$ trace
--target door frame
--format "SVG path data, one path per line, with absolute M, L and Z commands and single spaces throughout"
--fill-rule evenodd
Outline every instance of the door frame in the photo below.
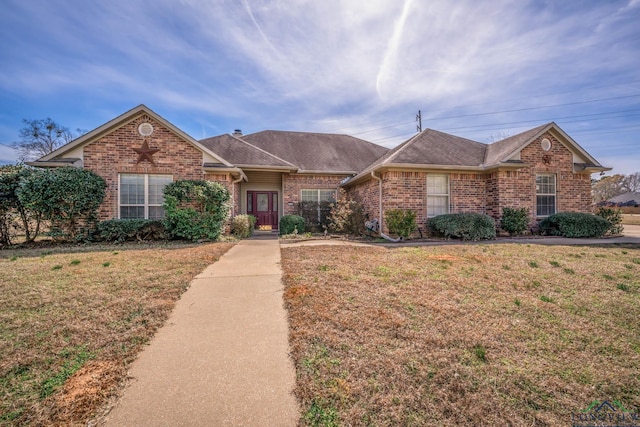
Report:
M 279 201 L 280 200 L 279 191 L 271 190 L 246 190 L 246 200 L 247 214 L 253 215 L 257 219 L 256 223 L 256 227 L 263 225 L 270 225 L 272 230 L 278 230 L 279 228 L 280 208 Z M 268 194 L 268 207 L 267 211 L 257 211 L 258 194 Z

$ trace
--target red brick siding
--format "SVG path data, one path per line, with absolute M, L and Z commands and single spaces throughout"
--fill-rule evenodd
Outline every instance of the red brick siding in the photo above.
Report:
M 141 114 L 134 119 L 84 147 L 84 167 L 93 171 L 104 178 L 107 184 L 105 200 L 99 209 L 100 219 L 107 219 L 118 218 L 118 173 L 163 174 L 172 175 L 174 180 L 185 179 L 204 179 L 202 168 L 203 156 L 200 151 L 161 124 L 144 114 Z M 140 148 L 145 139 L 138 134 L 137 127 L 144 122 L 150 122 L 154 128 L 153 134 L 146 139 L 150 147 L 160 149 L 153 155 L 155 166 L 145 160 L 137 164 L 138 155 L 132 148 Z
M 356 201 L 362 204 L 365 214 L 367 214 L 369 219 L 379 218 L 379 185 L 378 181 L 372 178 L 368 178 L 368 179 L 346 188 L 347 194 L 353 198 Z
M 485 203 L 487 199 L 486 194 L 486 183 L 488 175 L 482 174 L 460 173 L 449 173 L 450 199 L 450 213 L 458 213 L 471 212 L 484 214 L 487 210 Z
M 284 215 L 296 214 L 298 204 L 301 200 L 302 189 L 333 189 L 337 190 L 341 181 L 348 177 L 345 175 L 328 175 L 294 174 L 283 174 L 283 191 Z

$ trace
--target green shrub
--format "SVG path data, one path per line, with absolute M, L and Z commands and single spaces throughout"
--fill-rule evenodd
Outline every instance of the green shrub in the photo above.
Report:
M 20 202 L 17 193 L 21 180 L 29 176 L 35 170 L 18 163 L 17 165 L 10 165 L 0 166 L 0 246 L 10 245 L 12 238 L 19 234 L 24 234 L 26 243 L 34 240 L 39 233 L 41 220 L 41 215 L 36 211 L 29 209 Z
M 475 213 L 457 213 L 455 214 L 446 214 L 434 217 L 429 220 L 428 224 L 431 230 L 434 234 L 443 236 L 446 238 L 456 238 L 467 240 L 494 239 L 496 235 L 495 223 L 493 219 L 487 215 Z
M 99 222 L 96 231 L 94 238 L 97 240 L 121 242 L 128 241 L 161 240 L 166 239 L 167 235 L 164 227 L 161 221 L 157 220 L 133 219 L 116 219 Z
M 330 205 L 329 222 L 329 229 L 334 232 L 341 233 L 348 233 L 356 235 L 361 234 L 364 230 L 365 219 L 363 206 L 359 203 L 347 195 L 345 190 L 340 188 L 338 192 L 338 199 Z
M 279 231 L 281 235 L 296 233 L 300 233 L 304 232 L 305 228 L 305 219 L 298 215 L 284 215 L 280 220 L 279 227 Z
M 20 203 L 28 209 L 34 212 L 38 212 L 42 218 L 51 221 L 50 235 L 56 238 L 64 240 L 76 240 L 87 237 L 97 221 L 97 211 L 105 196 L 106 183 L 103 178 L 91 171 L 72 167 L 62 167 L 62 168 L 34 170 L 25 177 L 21 178 L 19 187 L 16 192 Z
M 622 216 L 620 208 L 603 207 L 599 207 L 596 212 L 596 215 L 605 219 L 609 221 L 611 225 L 607 232 L 608 235 L 613 235 L 615 236 L 624 234 L 623 233 Z
M 522 234 L 527 228 L 529 221 L 529 214 L 528 209 L 524 208 L 518 208 L 520 209 L 505 207 L 503 210 L 503 214 L 501 224 L 501 228 L 506 231 L 512 236 Z
M 168 233 L 173 237 L 182 238 L 196 241 L 202 239 L 217 240 L 223 231 L 224 225 L 228 217 L 230 196 L 228 190 L 220 184 L 208 181 L 196 180 L 180 180 L 168 184 L 164 189 L 164 201 L 165 217 L 163 223 Z
M 329 228 L 330 222 L 329 216 L 332 202 L 326 201 L 317 202 L 313 201 L 300 201 L 297 206 L 297 212 L 305 221 L 305 229 L 316 231 L 320 231 Z M 298 230 L 301 232 L 304 230 Z
M 554 235 L 575 238 L 601 237 L 610 229 L 611 223 L 607 220 L 599 216 L 586 213 L 567 212 L 563 213 L 556 213 L 544 219 L 540 222 L 540 229 L 543 235 Z
M 409 237 L 412 232 L 416 229 L 416 213 L 411 210 L 392 209 L 385 212 L 385 221 L 390 233 L 393 233 L 405 239 Z
M 255 226 L 256 222 L 256 218 L 252 215 L 241 214 L 236 216 L 232 220 L 231 231 L 236 237 L 241 238 L 247 238 L 252 236 Z

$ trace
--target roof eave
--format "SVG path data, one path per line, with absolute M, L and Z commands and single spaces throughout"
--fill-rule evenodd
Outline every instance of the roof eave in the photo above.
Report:
M 82 159 L 76 158 L 64 158 L 66 159 L 50 160 L 46 161 L 40 160 L 29 162 L 25 162 L 26 165 L 34 167 L 53 168 L 57 167 L 72 166 L 78 168 L 82 168 Z

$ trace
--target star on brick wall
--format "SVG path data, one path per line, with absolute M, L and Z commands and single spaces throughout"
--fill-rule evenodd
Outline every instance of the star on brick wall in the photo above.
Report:
M 139 164 L 141 161 L 146 160 L 150 162 L 151 164 L 155 166 L 155 163 L 152 156 L 157 152 L 161 150 L 158 149 L 150 148 L 146 140 L 143 143 L 141 148 L 133 148 L 134 151 L 139 154 L 136 164 Z

